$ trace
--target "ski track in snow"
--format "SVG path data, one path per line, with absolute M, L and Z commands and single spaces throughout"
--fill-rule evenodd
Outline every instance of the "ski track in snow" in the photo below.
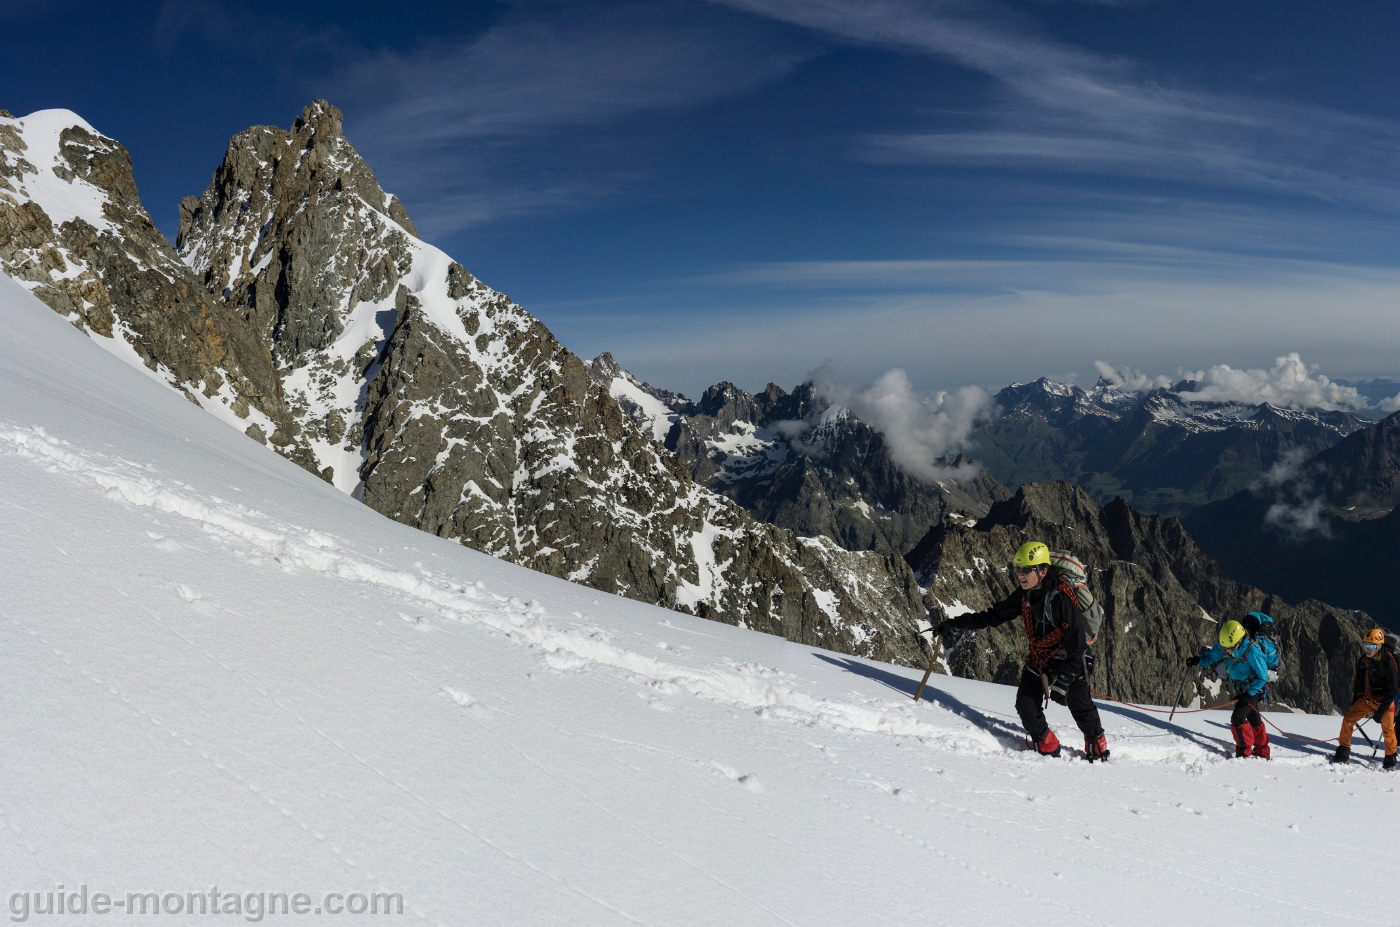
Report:
M 338 548 L 335 540 L 317 531 L 281 524 L 264 515 L 170 488 L 140 465 L 72 447 L 38 429 L 0 425 L 0 448 L 103 488 L 108 499 L 190 519 L 210 534 L 235 539 L 265 554 L 283 568 L 314 570 L 346 580 L 382 586 L 436 608 L 449 618 L 481 624 L 546 652 L 554 669 L 569 669 L 589 664 L 623 669 L 659 687 L 675 687 L 706 698 L 756 710 L 763 716 L 846 729 L 916 737 L 951 748 L 985 753 L 1004 749 L 991 735 L 967 727 L 947 728 L 916 719 L 914 705 L 872 707 L 816 698 L 774 682 L 763 667 L 732 666 L 733 671 L 687 669 L 607 642 L 605 634 L 567 631 L 550 624 L 541 606 L 470 587 L 390 569 Z M 180 594 L 189 600 L 195 596 L 187 589 Z

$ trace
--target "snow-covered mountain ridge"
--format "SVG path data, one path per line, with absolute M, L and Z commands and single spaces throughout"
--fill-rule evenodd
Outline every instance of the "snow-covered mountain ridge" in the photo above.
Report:
M 20 281 L 58 313 L 93 335 L 106 349 L 175 388 L 192 401 L 260 441 L 270 441 L 291 458 L 306 463 L 305 450 L 297 444 L 267 348 L 221 311 L 186 270 L 139 200 L 127 151 L 70 111 L 48 109 L 20 119 L 0 115 L 0 271 Z
M 921 705 L 909 699 L 919 674 L 617 598 L 533 572 L 391 522 L 211 418 L 105 353 L 8 280 L 0 280 L 0 472 L 9 491 L 0 506 L 0 546 L 9 577 L 0 622 L 0 734 L 8 750 L 0 787 L 0 863 L 10 917 L 43 922 L 54 892 L 155 893 L 168 911 L 218 889 L 224 906 L 236 895 L 244 920 L 264 917 L 276 894 L 403 903 L 403 916 L 361 916 L 367 923 L 650 924 L 1177 924 L 1206 910 L 1232 924 L 1301 927 L 1335 919 L 1386 922 L 1390 899 L 1361 892 L 1339 907 L 1335 886 L 1352 883 L 1358 859 L 1394 857 L 1400 841 L 1382 818 L 1395 784 L 1368 765 L 1328 767 L 1324 748 L 1276 736 L 1273 762 L 1229 761 L 1223 714 L 1178 715 L 1173 725 L 1133 708 L 1102 704 L 1114 759 L 1104 765 L 1042 760 L 1022 750 L 1009 688 L 935 675 Z M 1276 715 L 1276 723 L 1305 737 L 1333 737 L 1336 718 Z M 1235 846 L 1244 834 L 1255 844 L 1227 867 L 1201 847 Z M 1071 743 L 1069 715 L 1052 705 L 1049 717 Z M 194 924 L 231 917 L 183 913 Z
M 935 530 L 979 516 L 1007 493 L 961 458 L 946 467 L 955 478 L 929 484 L 896 465 L 885 437 L 806 384 L 789 393 L 773 385 L 756 396 L 720 383 L 695 403 L 635 381 L 606 356 L 586 366 L 520 306 L 485 285 L 444 253 L 419 239 L 401 203 L 384 192 L 344 134 L 340 111 L 318 100 L 287 130 L 259 126 L 235 137 L 204 195 L 181 204 L 180 261 L 162 259 L 162 278 L 199 298 L 232 338 L 260 346 L 286 418 L 273 445 L 381 514 L 505 559 L 603 590 L 855 654 L 918 664 L 927 660 L 916 634 L 928 611 L 949 605 L 935 589 L 921 588 L 904 555 Z M 171 370 L 189 355 L 177 315 L 160 302 L 143 310 L 154 349 L 173 351 Z M 996 661 L 1011 659 L 1014 649 L 1004 640 L 994 648 Z M 1165 664 L 1183 655 L 1175 645 L 1155 658 Z M 1303 704 L 1328 705 L 1317 687 Z
M 804 536 L 828 537 L 844 548 L 904 555 L 931 529 L 951 517 L 975 518 L 1008 493 L 995 479 L 965 458 L 941 461 L 949 476 L 932 482 L 911 474 L 893 459 L 885 437 L 842 406 L 823 399 L 809 381 L 788 392 L 772 383 L 755 395 L 725 381 L 708 388 L 698 402 L 639 381 L 606 353 L 591 361 L 590 370 L 641 429 L 682 459 L 696 480 L 738 502 L 756 518 L 788 528 Z
M 384 192 L 344 134 L 340 111 L 318 100 L 287 130 L 261 126 L 235 136 L 205 195 L 182 202 L 178 259 L 141 209 L 124 151 L 63 112 L 42 123 L 61 136 L 80 136 L 113 156 L 123 195 L 129 211 L 106 213 L 129 240 L 128 224 L 153 240 L 161 279 L 219 329 L 197 335 L 182 328 L 178 303 L 133 299 L 130 312 L 150 328 L 152 367 L 176 370 L 197 362 L 206 345 L 253 344 L 278 414 L 275 431 L 238 419 L 253 403 L 231 392 L 229 421 L 391 518 L 543 572 L 647 601 L 849 652 L 912 661 L 923 659 L 915 633 L 926 612 L 911 572 L 899 557 L 854 551 L 752 520 L 735 504 L 695 484 L 682 464 L 635 427 L 577 358 L 531 315 L 418 236 L 400 202 Z M 57 174 L 40 189 L 61 217 L 66 181 Z M 214 382 L 212 374 L 166 378 L 185 390 Z M 12 222 L 0 239 L 4 254 L 21 254 Z M 110 289 L 121 277 L 107 268 L 93 280 Z M 28 176 L 36 173 L 13 159 L 6 164 Z
M 1371 424 L 1354 414 L 1336 410 L 1283 408 L 1267 403 L 1204 401 L 1194 398 L 1190 381 L 1143 393 L 1122 389 L 1102 378 L 1090 391 L 1043 378 L 1028 384 L 1012 384 L 995 396 L 1002 414 L 972 433 L 969 452 L 1006 485 L 1061 479 L 1087 486 L 1102 502 L 1120 494 L 1141 511 L 1176 516 L 1245 488 L 1290 454 L 1314 455 Z

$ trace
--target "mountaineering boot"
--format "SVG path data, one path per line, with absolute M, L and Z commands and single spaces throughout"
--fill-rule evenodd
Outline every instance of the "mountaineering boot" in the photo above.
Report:
M 1110 757 L 1110 753 L 1106 743 L 1106 736 L 1102 733 L 1095 738 L 1085 737 L 1085 751 L 1086 757 L 1091 763 L 1097 760 L 1105 761 Z
M 1383 765 L 1383 770 L 1394 770 L 1396 767 L 1396 753 L 1391 753 L 1384 756 Z
M 1058 757 L 1061 755 L 1061 745 L 1057 737 L 1053 731 L 1049 731 L 1042 740 L 1034 745 L 1038 753 L 1043 756 Z
M 1350 746 L 1338 746 L 1335 755 L 1331 758 L 1330 762 L 1336 764 L 1350 764 Z
M 1254 741 L 1253 756 L 1267 760 L 1271 759 L 1271 754 L 1270 743 L 1266 727 L 1262 723 L 1257 725 L 1253 725 Z

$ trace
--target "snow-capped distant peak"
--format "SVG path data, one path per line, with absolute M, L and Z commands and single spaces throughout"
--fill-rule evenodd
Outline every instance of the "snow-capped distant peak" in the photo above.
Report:
M 16 135 L 19 144 L 13 147 L 0 135 L 0 158 L 4 159 L 0 172 L 0 198 L 7 192 L 19 200 L 15 205 L 33 201 L 43 209 L 55 226 L 80 218 L 100 231 L 114 228 L 104 210 L 109 198 L 106 192 L 76 174 L 63 149 L 67 147 L 90 148 L 83 140 L 70 136 L 66 141 L 63 134 L 73 129 L 115 145 L 74 112 L 64 109 L 40 110 L 22 118 L 0 118 L 0 132 L 7 128 Z
M 679 394 L 659 390 L 640 380 L 619 365 L 609 352 L 604 352 L 589 362 L 589 369 L 593 379 L 605 387 L 622 408 L 644 432 L 648 433 L 658 444 L 664 444 L 671 429 L 689 403 Z

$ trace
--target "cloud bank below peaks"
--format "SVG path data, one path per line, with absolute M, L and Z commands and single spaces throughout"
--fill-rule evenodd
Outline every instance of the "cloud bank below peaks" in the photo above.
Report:
M 1181 397 L 1194 402 L 1230 402 L 1256 405 L 1267 403 L 1278 407 L 1316 409 L 1331 411 L 1366 409 L 1370 403 L 1356 388 L 1335 383 L 1303 362 L 1299 353 L 1295 352 L 1276 358 L 1271 369 L 1236 369 L 1224 364 L 1193 372 L 1178 369 L 1176 377 L 1149 376 L 1133 369 L 1096 361 L 1095 366 L 1103 380 L 1118 388 L 1133 392 L 1147 392 L 1187 381 Z M 1400 409 L 1400 395 L 1382 405 L 1394 403 Z
M 944 462 L 966 449 L 972 430 L 995 415 L 997 407 L 990 393 L 980 387 L 970 386 L 928 397 L 916 393 L 905 371 L 899 368 L 889 370 L 870 385 L 854 387 L 839 380 L 824 367 L 811 377 L 816 394 L 830 405 L 827 416 L 844 409 L 883 435 L 893 463 L 906 473 L 927 482 L 946 480 L 964 481 L 975 477 L 980 467 L 970 462 L 950 467 Z

